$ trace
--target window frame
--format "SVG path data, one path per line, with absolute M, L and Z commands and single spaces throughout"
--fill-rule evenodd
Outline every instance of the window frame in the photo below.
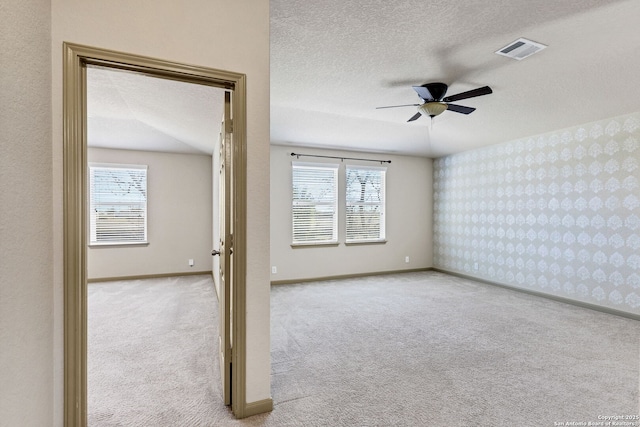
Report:
M 345 201 L 345 213 L 344 217 L 345 225 L 345 244 L 350 245 L 386 243 L 386 179 L 387 167 L 367 166 L 348 164 L 345 167 Z M 350 186 L 349 178 L 350 170 L 369 171 L 380 172 L 380 186 L 379 193 L 381 201 L 376 202 L 368 201 L 364 200 L 360 201 L 355 201 L 349 200 Z M 379 228 L 377 237 L 350 238 L 350 220 L 349 222 L 350 208 L 354 206 L 379 206 Z
M 93 247 L 128 246 L 145 246 L 149 244 L 148 237 L 148 166 L 139 164 L 100 163 L 96 162 L 90 162 L 87 169 L 88 175 L 88 225 L 87 223 L 89 246 Z M 135 204 L 140 206 L 144 215 L 143 222 L 143 238 L 138 240 L 132 239 L 102 240 L 97 240 L 97 218 L 95 214 L 95 208 L 96 204 L 94 194 L 94 170 L 106 170 L 135 171 L 144 171 L 144 193 L 143 200 L 133 201 L 129 200 L 105 202 L 99 202 L 98 205 L 116 205 Z
M 291 247 L 328 246 L 339 246 L 338 233 L 339 203 L 339 164 L 333 163 L 319 163 L 292 161 L 291 168 L 291 217 L 292 221 L 291 228 Z M 296 206 L 318 206 L 333 207 L 333 216 L 331 224 L 331 231 L 332 235 L 330 239 L 318 240 L 309 239 L 305 240 L 296 240 L 297 231 L 296 222 Z M 322 170 L 326 172 L 331 172 L 333 183 L 333 197 L 331 201 L 327 200 L 315 200 L 306 203 L 300 199 L 296 199 L 296 186 L 295 173 L 296 169 L 309 169 Z

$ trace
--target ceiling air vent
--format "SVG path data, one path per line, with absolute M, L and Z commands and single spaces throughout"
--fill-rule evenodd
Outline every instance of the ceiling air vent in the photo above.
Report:
M 541 50 L 547 47 L 546 45 L 540 44 L 524 38 L 519 38 L 519 39 L 511 43 L 499 50 L 494 53 L 511 58 L 517 60 L 521 60 L 536 53 Z

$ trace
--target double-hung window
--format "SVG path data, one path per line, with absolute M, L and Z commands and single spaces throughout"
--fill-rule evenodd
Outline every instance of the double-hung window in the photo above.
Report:
M 138 165 L 89 164 L 90 213 L 90 244 L 134 244 L 147 243 L 147 165 Z
M 386 168 L 375 167 L 346 166 L 346 243 L 376 242 L 385 241 L 385 188 Z
M 301 245 L 308 244 L 337 244 L 337 205 L 338 165 L 294 162 L 292 166 L 292 212 L 293 234 L 292 243 Z

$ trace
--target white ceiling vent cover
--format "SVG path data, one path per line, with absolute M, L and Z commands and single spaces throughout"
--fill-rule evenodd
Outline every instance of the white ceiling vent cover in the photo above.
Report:
M 521 60 L 538 52 L 548 46 L 523 38 L 519 38 L 519 39 L 511 43 L 497 51 L 494 53 L 504 56 L 517 60 Z

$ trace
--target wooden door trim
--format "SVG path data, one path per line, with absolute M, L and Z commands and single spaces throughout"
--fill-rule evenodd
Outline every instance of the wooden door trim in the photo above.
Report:
M 87 188 L 86 179 L 87 157 L 86 108 L 86 65 L 101 66 L 142 73 L 158 77 L 224 88 L 232 91 L 232 115 L 234 120 L 233 181 L 233 195 L 235 203 L 234 231 L 234 257 L 233 274 L 236 293 L 233 303 L 233 322 L 235 347 L 232 358 L 232 409 L 236 417 L 241 418 L 251 414 L 251 408 L 247 413 L 246 392 L 246 319 L 246 78 L 244 74 L 185 64 L 132 54 L 69 43 L 64 43 L 63 78 L 63 205 L 64 241 L 63 245 L 64 283 L 64 425 L 72 427 L 83 427 L 87 425 L 87 301 L 86 286 L 87 282 L 86 261 Z

